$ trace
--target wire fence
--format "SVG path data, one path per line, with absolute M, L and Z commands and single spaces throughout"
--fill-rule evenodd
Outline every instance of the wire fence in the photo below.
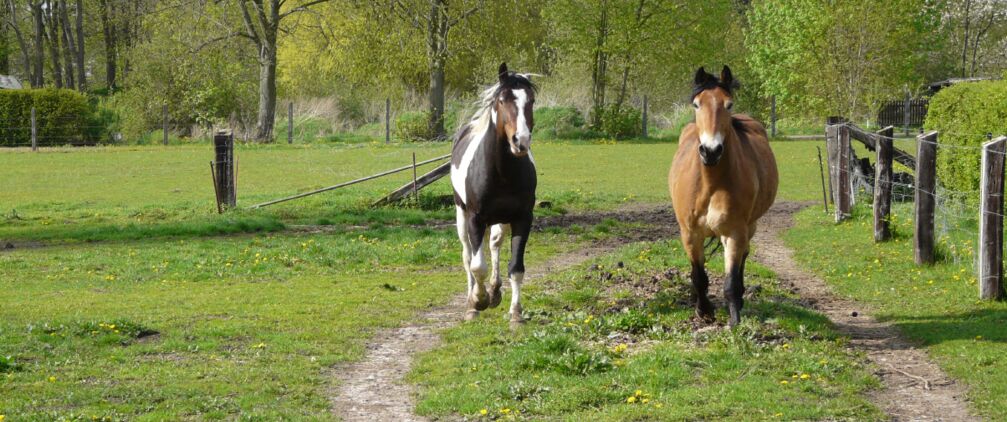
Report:
M 954 189 L 963 185 L 962 179 L 957 179 L 952 183 L 942 179 L 934 166 L 917 160 L 913 178 L 893 178 L 885 188 L 874 176 L 874 171 L 886 165 L 890 168 L 895 164 L 889 156 L 887 164 L 878 162 L 880 154 L 867 158 L 857 158 L 850 142 L 850 131 L 863 131 L 848 122 L 828 127 L 843 128 L 847 131 L 827 129 L 827 144 L 833 151 L 840 150 L 846 145 L 851 149 L 846 154 L 830 152 L 830 179 L 833 199 L 849 194 L 851 203 L 866 202 L 875 213 L 892 207 L 877 203 L 884 195 L 874 195 L 873 189 L 891 189 L 891 191 L 913 192 L 912 220 L 916 224 L 914 246 L 918 251 L 925 241 L 918 239 L 921 233 L 919 216 L 933 212 L 932 246 L 943 259 L 956 263 L 973 265 L 981 279 L 986 279 L 996 292 L 991 296 L 981 290 L 982 297 L 1002 297 L 1003 293 L 1002 281 L 1004 248 L 1003 240 L 1003 197 L 1004 175 L 1003 165 L 1007 151 L 1007 137 L 1001 136 L 994 141 L 992 133 L 966 133 L 944 132 L 919 136 L 915 139 L 902 139 L 884 135 L 884 131 L 868 134 L 874 141 L 874 145 L 862 139 L 868 150 L 877 152 L 882 140 L 890 140 L 892 148 L 900 149 L 917 159 L 928 150 L 934 158 L 939 150 L 943 155 L 941 161 L 943 166 L 974 166 L 982 176 L 977 190 Z M 920 181 L 929 174 L 929 180 L 936 180 L 932 187 Z M 946 168 L 942 174 L 957 177 L 953 168 Z M 837 220 L 841 220 L 849 210 L 844 211 L 837 209 Z M 983 249 L 991 246 L 999 251 L 996 255 Z M 954 143 L 940 141 L 949 137 L 956 138 Z M 932 210 L 927 211 L 922 201 L 932 205 Z M 991 165 L 987 164 L 991 156 L 998 159 Z M 833 203 L 843 207 L 843 201 L 834 199 Z M 994 265 L 989 263 L 990 257 L 998 262 Z M 910 199 L 907 194 L 895 199 Z M 903 207 L 894 213 L 909 211 Z

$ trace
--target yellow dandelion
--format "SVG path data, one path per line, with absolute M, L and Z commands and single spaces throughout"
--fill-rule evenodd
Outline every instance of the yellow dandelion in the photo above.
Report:
M 500 413 L 505 415 L 510 413 L 511 411 L 511 409 L 507 408 L 502 408 L 501 410 L 500 408 Z
M 485 409 L 481 409 L 479 413 L 484 416 L 488 414 L 488 409 L 484 408 Z
M 656 408 L 662 408 L 663 406 L 663 404 L 659 403 L 657 403 L 653 406 Z
M 645 398 L 641 400 L 641 403 L 646 404 L 648 404 L 650 400 L 647 398 Z
M 56 377 L 52 376 L 51 375 L 48 379 L 49 382 L 54 382 L 56 381 Z
M 631 404 L 636 402 L 637 401 L 637 397 L 635 396 L 631 396 L 626 399 L 626 402 Z
M 976 338 L 976 340 L 982 340 L 983 338 L 983 336 L 982 335 L 978 335 L 974 338 Z
M 780 383 L 781 385 L 785 385 L 789 384 L 789 381 L 787 380 L 781 380 Z
M 800 379 L 805 380 L 810 378 L 810 375 L 805 373 L 800 375 Z

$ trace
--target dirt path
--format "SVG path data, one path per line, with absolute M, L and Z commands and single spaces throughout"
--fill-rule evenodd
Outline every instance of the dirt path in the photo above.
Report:
M 816 310 L 828 316 L 842 333 L 850 337 L 850 347 L 864 351 L 876 367 L 884 388 L 873 393 L 871 399 L 896 421 L 964 421 L 979 420 L 969 413 L 964 398 L 964 388 L 953 381 L 919 349 L 901 337 L 893 326 L 876 321 L 855 303 L 837 298 L 823 280 L 799 268 L 780 236 L 785 231 L 791 227 L 793 214 L 803 207 L 795 203 L 778 203 L 760 222 L 760 230 L 754 242 L 758 245 L 753 252 L 753 260 L 774 269 L 782 285 L 793 289 Z
M 431 310 L 421 315 L 411 324 L 379 333 L 368 344 L 365 358 L 361 361 L 332 369 L 331 375 L 339 384 L 330 396 L 334 414 L 344 421 L 423 421 L 427 420 L 414 414 L 414 394 L 411 386 L 403 381 L 415 356 L 436 347 L 440 342 L 438 331 L 462 323 L 465 299 L 462 294 L 453 299 L 448 305 Z M 668 206 L 634 206 L 615 212 L 597 213 L 547 218 L 537 221 L 536 230 L 553 226 L 568 226 L 572 224 L 593 225 L 609 217 L 623 221 L 643 222 L 657 225 L 660 229 L 643 232 L 639 231 L 560 255 L 541 265 L 529 265 L 524 283 L 531 282 L 544 275 L 577 265 L 593 257 L 605 254 L 626 243 L 664 238 L 677 234 L 677 228 Z M 464 289 L 464 279 L 459 277 L 459 289 Z

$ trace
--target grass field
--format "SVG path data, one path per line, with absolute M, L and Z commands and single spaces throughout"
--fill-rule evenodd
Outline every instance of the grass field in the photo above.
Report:
M 463 290 L 453 229 L 426 229 L 422 223 L 449 220 L 452 212 L 435 198 L 451 191 L 445 182 L 424 193 L 420 205 L 371 209 L 366 204 L 410 179 L 404 174 L 270 208 L 215 215 L 209 171 L 210 148 L 206 145 L 0 152 L 0 239 L 19 246 L 0 255 L 0 413 L 12 420 L 90 419 L 133 420 L 196 419 L 328 419 L 329 367 L 361 357 L 363 342 L 378 328 L 399 325 L 423 309 L 440 304 Z M 661 332 L 645 330 L 627 339 L 626 351 L 605 342 L 615 317 L 603 315 L 595 301 L 609 298 L 598 282 L 576 283 L 591 270 L 581 266 L 529 287 L 528 306 L 572 323 L 593 314 L 600 325 L 580 324 L 571 332 L 560 322 L 513 339 L 503 329 L 503 319 L 492 317 L 448 332 L 447 351 L 473 345 L 490 352 L 508 340 L 544 357 L 534 372 L 549 379 L 540 386 L 557 392 L 537 405 L 523 406 L 502 396 L 464 392 L 451 378 L 474 363 L 480 369 L 461 378 L 475 383 L 490 375 L 476 358 L 492 359 L 490 365 L 522 365 L 519 355 L 480 356 L 445 353 L 427 355 L 414 381 L 426 385 L 420 411 L 430 414 L 496 412 L 505 406 L 548 417 L 586 416 L 572 409 L 599 390 L 578 390 L 585 381 L 616 380 L 621 388 L 606 390 L 594 408 L 604 418 L 650 414 L 676 417 L 692 411 L 714 418 L 746 413 L 772 417 L 874 417 L 878 413 L 859 395 L 874 383 L 818 316 L 787 305 L 782 315 L 771 315 L 769 303 L 755 306 L 763 316 L 739 332 L 691 341 L 681 324 L 688 312 L 672 304 L 626 317 L 621 323 L 662 327 Z M 659 142 L 550 141 L 536 143 L 535 155 L 540 171 L 540 199 L 554 202 L 549 214 L 614 208 L 628 202 L 665 202 L 666 172 L 676 145 Z M 239 206 L 345 181 L 408 163 L 414 151 L 420 160 L 446 153 L 446 144 L 319 146 L 239 146 Z M 821 195 L 813 142 L 783 142 L 774 144 L 782 172 L 781 198 L 812 201 Z M 606 233 L 579 228 L 535 234 L 529 248 L 530 266 Z M 607 265 L 651 249 L 654 261 L 631 264 L 627 270 L 639 275 L 682 264 L 671 243 L 637 244 L 599 262 Z M 754 390 L 765 392 L 767 398 L 737 410 L 728 406 L 732 396 L 712 401 L 700 400 L 703 393 Z M 496 379 L 493 391 L 512 388 L 519 398 L 537 379 L 509 386 Z M 653 407 L 624 407 L 637 388 Z M 772 275 L 762 270 L 768 298 L 787 295 L 772 289 Z M 682 280 L 673 278 L 667 288 L 681 290 Z M 581 313 L 564 311 L 565 306 L 582 307 Z
M 878 318 L 891 322 L 909 338 L 921 344 L 949 375 L 969 385 L 969 399 L 980 413 L 990 420 L 1007 420 L 1007 403 L 1002 399 L 1007 393 L 1007 360 L 1003 359 L 1007 352 L 1007 303 L 979 301 L 973 262 L 976 237 L 951 236 L 944 239 L 939 248 L 941 259 L 936 265 L 919 267 L 914 264 L 912 244 L 912 209 L 907 206 L 895 206 L 893 212 L 895 240 L 881 244 L 873 243 L 872 217 L 868 208 L 856 208 L 852 220 L 837 225 L 819 209 L 808 209 L 798 215 L 798 225 L 788 234 L 787 241 L 795 250 L 802 251 L 795 256 L 806 266 L 816 271 L 842 294 L 869 306 Z

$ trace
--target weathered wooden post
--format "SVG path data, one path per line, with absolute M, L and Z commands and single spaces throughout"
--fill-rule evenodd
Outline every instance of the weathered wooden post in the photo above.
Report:
M 31 107 L 31 145 L 32 151 L 37 151 L 38 147 L 37 136 L 37 128 L 36 111 L 35 107 Z
M 777 119 L 777 111 L 776 98 L 774 94 L 771 98 L 771 137 L 777 137 L 777 125 L 776 127 Z
M 893 144 L 894 126 L 888 126 L 878 132 L 877 146 L 876 150 L 877 154 L 875 170 L 874 199 L 874 237 L 876 242 L 882 242 L 891 239 L 890 220 L 892 194 L 893 166 Z
M 644 95 L 643 101 L 642 114 L 642 136 L 647 139 L 648 135 L 648 96 Z
M 167 146 L 169 142 L 168 129 L 169 125 L 168 120 L 169 120 L 168 115 L 168 106 L 163 104 L 162 108 L 163 126 L 162 124 L 163 134 L 163 145 Z
M 232 208 L 236 206 L 235 171 L 233 133 L 229 130 L 220 130 L 214 136 L 216 181 L 220 198 L 225 208 Z
M 830 179 L 835 207 L 835 221 L 839 222 L 850 216 L 853 202 L 852 193 L 851 158 L 849 129 L 844 125 L 829 125 L 827 129 L 827 134 L 826 138 Z
M 1004 208 L 1004 198 L 1005 154 L 1007 154 L 1007 137 L 1001 137 L 983 144 L 982 167 L 980 190 L 979 257 L 979 298 L 998 300 L 1004 298 L 1003 270 Z
M 917 265 L 932 264 L 935 260 L 934 218 L 936 202 L 936 162 L 938 133 L 934 131 L 917 137 L 916 187 L 914 196 L 915 204 L 914 233 L 914 249 L 915 261 Z
M 293 140 L 294 127 L 293 120 L 293 103 L 289 101 L 288 106 L 288 129 L 287 133 L 288 137 L 288 144 L 292 144 Z
M 388 144 L 390 143 L 390 99 L 386 97 L 385 110 L 385 143 Z

